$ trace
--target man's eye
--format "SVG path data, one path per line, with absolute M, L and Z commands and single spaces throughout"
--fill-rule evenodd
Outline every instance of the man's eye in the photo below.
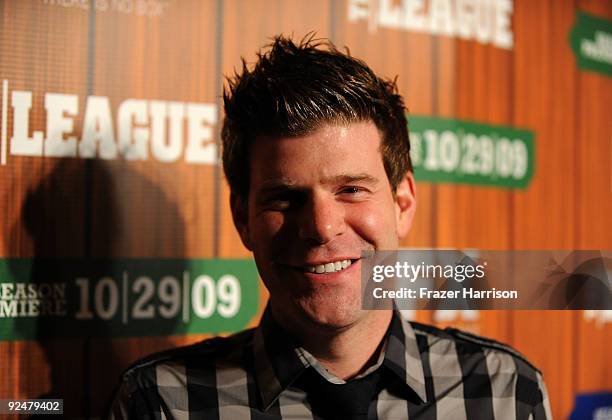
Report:
M 280 211 L 289 209 L 291 207 L 291 203 L 287 201 L 274 201 L 268 204 L 267 208 L 270 210 Z
M 290 200 L 278 198 L 272 198 L 265 201 L 264 204 L 265 207 L 272 210 L 283 210 L 288 209 L 291 205 L 291 204 Z
M 350 194 L 354 194 L 364 191 L 361 188 L 353 186 L 348 186 L 350 187 L 345 187 L 340 190 L 340 193 Z
M 286 210 L 294 207 L 301 202 L 302 198 L 298 193 L 289 192 L 268 197 L 263 203 L 266 208 L 273 210 Z

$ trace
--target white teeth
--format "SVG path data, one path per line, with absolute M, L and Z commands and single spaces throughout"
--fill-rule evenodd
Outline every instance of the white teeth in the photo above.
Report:
M 347 260 L 338 261 L 319 265 L 315 266 L 306 266 L 305 271 L 318 274 L 327 273 L 331 273 L 335 272 L 340 271 L 348 267 L 352 264 L 351 260 L 347 259 Z

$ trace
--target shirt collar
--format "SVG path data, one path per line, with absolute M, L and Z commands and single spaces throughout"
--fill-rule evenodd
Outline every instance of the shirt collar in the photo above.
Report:
M 308 368 L 312 366 L 321 374 L 321 367 L 307 351 L 297 346 L 289 336 L 274 319 L 268 304 L 254 338 L 254 352 L 255 376 L 261 399 L 261 409 L 265 411 L 276 401 L 282 392 L 286 389 Z M 385 337 L 384 358 L 382 363 L 413 391 L 423 403 L 427 401 L 423 368 L 415 333 L 410 323 L 403 319 L 398 311 L 393 311 L 392 321 Z M 326 375 L 321 375 L 332 382 L 336 382 Z
M 423 402 L 427 402 L 427 396 L 425 384 L 425 379 L 421 355 L 414 330 L 409 322 L 403 318 L 398 310 L 394 310 L 390 326 L 386 336 L 385 356 L 383 364 L 396 374 L 420 399 Z
M 255 376 L 261 399 L 261 409 L 265 411 L 275 402 L 283 391 L 292 384 L 305 369 L 309 367 L 305 360 L 299 357 L 296 351 L 296 347 L 290 335 L 286 333 L 274 319 L 271 312 L 269 303 L 265 310 L 260 323 L 255 332 L 253 345 L 255 370 Z

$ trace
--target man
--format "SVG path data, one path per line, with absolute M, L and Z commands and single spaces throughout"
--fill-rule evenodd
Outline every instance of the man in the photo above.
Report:
M 550 417 L 545 387 L 540 372 L 508 346 L 453 330 L 441 330 L 403 320 L 396 310 L 361 310 L 360 268 L 362 251 L 398 249 L 399 239 L 409 232 L 416 204 L 404 105 L 394 83 L 380 79 L 364 63 L 338 51 L 332 46 L 309 39 L 298 44 L 279 36 L 251 70 L 246 66 L 231 80 L 224 95 L 223 164 L 230 187 L 233 218 L 243 243 L 253 253 L 260 274 L 271 296 L 259 327 L 227 338 L 218 338 L 151 357 L 128 369 L 111 413 L 116 417 L 235 419 L 323 418 L 328 419 L 515 419 L 541 419 Z

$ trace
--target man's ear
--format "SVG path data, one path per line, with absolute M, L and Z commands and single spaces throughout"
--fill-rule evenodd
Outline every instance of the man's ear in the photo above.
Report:
M 399 238 L 405 237 L 409 232 L 414 216 L 416 208 L 416 191 L 414 179 L 412 172 L 409 171 L 397 186 L 395 194 L 396 220 L 397 226 L 397 233 Z
M 233 221 L 237 229 L 243 244 L 247 249 L 252 250 L 248 220 L 248 203 L 233 192 L 230 195 L 230 202 Z

